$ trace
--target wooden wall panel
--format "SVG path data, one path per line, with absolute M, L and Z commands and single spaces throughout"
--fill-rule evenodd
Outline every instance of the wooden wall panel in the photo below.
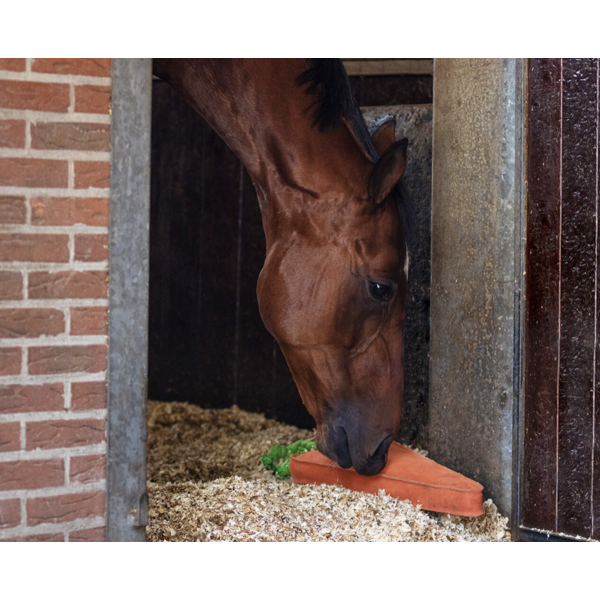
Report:
M 164 82 L 154 82 L 152 147 L 150 284 L 149 395 L 154 399 L 188 401 L 200 398 L 205 406 L 229 406 L 234 402 L 233 377 L 233 344 L 236 323 L 235 318 L 237 255 L 237 221 L 239 198 L 239 164 L 235 156 L 206 123 Z
M 526 458 L 523 476 L 524 506 L 522 516 L 530 527 L 554 530 L 556 517 L 556 473 L 558 361 L 559 335 L 560 228 L 561 168 L 560 150 L 561 144 L 561 59 L 531 61 L 529 69 L 529 101 L 527 107 L 527 161 L 528 183 L 526 273 L 526 312 L 524 322 L 526 345 L 524 373 L 526 406 L 525 419 L 524 451 Z
M 385 106 L 407 104 L 431 104 L 433 95 L 433 77 L 429 75 L 383 75 L 381 76 L 358 76 L 350 78 L 351 88 L 360 106 Z
M 525 349 L 525 422 L 521 525 L 573 536 L 598 537 L 598 527 L 594 528 L 594 518 L 598 513 L 597 501 L 599 469 L 597 436 L 598 414 L 596 396 L 598 388 L 597 316 L 598 274 L 598 61 L 594 59 L 530 59 L 528 74 L 527 141 L 527 226 Z
M 596 170 L 596 199 L 598 212 L 596 227 L 597 236 L 596 253 L 596 329 L 595 352 L 595 381 L 593 414 L 594 432 L 593 460 L 592 511 L 592 534 L 595 539 L 600 539 L 600 342 L 598 334 L 599 330 L 598 324 L 600 320 L 600 278 L 598 271 L 600 264 L 600 165 L 600 134 L 597 135 Z M 597 101 L 598 109 L 600 114 L 600 85 L 597 81 L 598 97 Z M 600 81 L 600 59 L 597 64 L 599 81 Z M 600 116 L 597 127 L 600 133 Z
M 591 533 L 591 503 L 593 422 L 592 417 L 594 367 L 596 276 L 596 210 L 597 80 L 596 59 L 564 59 L 563 64 L 562 157 L 561 299 L 560 342 L 559 420 L 557 528 L 560 532 L 588 537 Z

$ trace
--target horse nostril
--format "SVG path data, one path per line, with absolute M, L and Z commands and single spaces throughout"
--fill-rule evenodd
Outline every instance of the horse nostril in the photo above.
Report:
M 393 434 L 391 434 L 383 440 L 376 450 L 372 456 L 370 460 L 373 461 L 377 460 L 380 458 L 385 457 L 385 462 L 387 462 L 387 454 L 393 440 Z
M 346 469 L 352 467 L 352 461 L 350 455 L 349 443 L 347 433 L 343 427 L 337 427 L 333 432 L 333 438 L 331 446 L 336 458 L 335 459 L 339 466 Z

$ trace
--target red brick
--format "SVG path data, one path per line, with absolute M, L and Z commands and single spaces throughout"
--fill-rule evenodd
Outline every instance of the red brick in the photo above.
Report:
M 22 299 L 23 295 L 23 285 L 22 274 L 18 272 L 4 271 L 0 271 L 0 300 Z
M 71 335 L 106 335 L 108 330 L 107 321 L 108 316 L 106 307 L 79 307 L 77 308 L 72 308 L 70 312 L 71 320 Z
M 105 509 L 105 494 L 101 491 L 97 491 L 40 498 L 28 499 L 26 504 L 27 522 L 28 526 L 35 526 L 44 523 L 62 523 L 84 518 L 103 517 Z
M 0 58 L 0 70 L 19 71 L 25 71 L 26 65 L 26 58 Z
M 10 148 L 25 148 L 25 120 L 0 120 L 0 146 Z
M 5 224 L 24 224 L 26 221 L 26 212 L 25 197 L 21 196 L 0 196 L 0 223 Z
M 0 423 L 0 452 L 20 451 L 21 447 L 20 437 L 21 433 L 21 427 L 19 422 L 12 422 L 8 423 Z
M 88 456 L 83 456 L 71 457 L 70 466 L 70 482 L 90 483 L 100 481 L 106 479 L 106 455 L 92 455 Z
M 101 409 L 107 407 L 107 386 L 106 382 L 77 382 L 72 384 L 71 389 L 71 410 L 84 410 Z
M 106 367 L 106 357 L 107 349 L 105 345 L 93 345 L 87 346 L 80 345 L 76 346 L 57 346 L 31 347 L 28 351 L 28 365 L 29 373 L 34 375 L 49 374 L 76 373 L 81 372 L 92 373 L 104 371 Z
M 34 225 L 57 226 L 80 224 L 95 226 L 108 226 L 109 220 L 109 198 L 69 198 L 47 197 L 37 197 L 31 199 L 32 216 L 31 220 Z
M 49 460 L 25 460 L 6 462 L 0 462 L 0 491 L 14 490 L 33 489 L 62 486 L 65 482 L 65 469 L 63 459 L 51 459 Z
M 32 60 L 32 71 L 37 72 L 60 74 L 67 74 L 82 75 L 104 77 L 110 77 L 111 63 L 110 58 L 38 58 Z
M 63 387 L 63 383 L 52 383 L 54 384 L 36 385 L 12 385 L 0 387 L 0 414 L 9 414 L 29 412 L 50 411 L 58 411 L 64 409 Z
M 17 375 L 21 373 L 21 361 L 22 353 L 21 348 L 0 348 L 0 376 Z
M 43 335 L 50 336 L 54 336 L 65 332 L 65 321 L 63 312 L 55 309 L 24 308 L 24 309 L 12 308 L 14 309 L 0 309 L 0 338 L 16 338 L 27 337 L 25 338 L 38 337 Z
M 104 234 L 90 235 L 75 235 L 75 248 L 74 257 L 76 261 L 88 261 L 97 262 L 109 259 L 108 258 L 108 235 Z
M 47 122 L 43 122 L 31 126 L 31 138 L 32 148 L 36 149 L 59 150 L 106 151 L 110 151 L 110 126 L 107 124 L 85 123 Z
M 0 539 L 0 542 L 64 542 L 64 533 L 52 533 L 48 534 L 37 534 L 28 536 L 9 538 Z
M 0 234 L 0 261 L 7 262 L 17 261 L 32 262 L 68 262 L 69 258 L 69 251 L 68 247 L 69 235 L 56 235 L 39 233 L 27 234 L 16 233 L 14 234 Z
M 13 499 L 0 500 L 0 529 L 7 529 L 15 527 L 19 525 L 21 521 L 21 514 L 20 501 L 17 497 Z
M 75 181 L 75 188 L 79 189 L 88 188 L 108 188 L 110 185 L 110 162 L 105 162 L 79 161 L 74 163 Z
M 68 448 L 98 444 L 105 441 L 105 420 L 91 419 L 83 419 L 81 420 L 66 420 L 35 422 L 27 422 L 26 427 L 26 450 L 61 448 Z
M 68 184 L 68 161 L 41 159 L 5 157 L 0 159 L 0 186 L 42 187 L 53 188 L 65 188 Z
M 69 542 L 104 542 L 106 536 L 104 527 L 98 527 L 96 528 L 88 529 L 71 532 L 69 534 Z
M 52 273 L 46 272 L 32 272 L 29 276 L 29 298 L 34 299 L 88 298 L 94 299 L 107 298 L 107 271 L 61 271 Z
M 0 107 L 13 109 L 58 112 L 67 112 L 70 104 L 70 86 L 66 84 L 48 83 L 25 81 L 0 80 Z
M 75 86 L 75 112 L 92 113 L 109 114 L 110 110 L 111 96 L 111 90 L 110 86 L 80 85 L 82 86 Z

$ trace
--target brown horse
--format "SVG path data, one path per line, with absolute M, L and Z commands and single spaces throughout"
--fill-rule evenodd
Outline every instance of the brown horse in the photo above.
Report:
M 354 467 L 359 474 L 374 475 L 386 465 L 388 449 L 400 425 L 403 391 L 403 333 L 406 304 L 408 261 L 405 209 L 396 186 L 405 170 L 407 140 L 394 142 L 394 121 L 383 124 L 371 138 L 352 96 L 341 61 L 325 59 L 154 59 L 154 73 L 175 88 L 212 126 L 244 164 L 256 186 L 266 238 L 266 259 L 257 284 L 260 313 L 266 326 L 279 343 L 306 407 L 317 423 L 317 445 L 320 451 L 344 468 Z

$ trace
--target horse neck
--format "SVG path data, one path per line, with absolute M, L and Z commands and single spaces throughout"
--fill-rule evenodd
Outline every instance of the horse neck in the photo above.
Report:
M 277 221 L 301 211 L 310 210 L 318 203 L 320 212 L 329 203 L 334 211 L 339 211 L 339 203 L 353 197 L 364 198 L 372 164 L 354 136 L 349 125 L 343 119 L 334 127 L 322 132 L 314 124 L 313 106 L 318 98 L 299 86 L 297 80 L 306 68 L 302 59 L 155 59 L 154 72 L 174 87 L 200 113 L 240 159 L 250 174 L 257 190 L 268 245 L 273 232 L 278 229 Z

